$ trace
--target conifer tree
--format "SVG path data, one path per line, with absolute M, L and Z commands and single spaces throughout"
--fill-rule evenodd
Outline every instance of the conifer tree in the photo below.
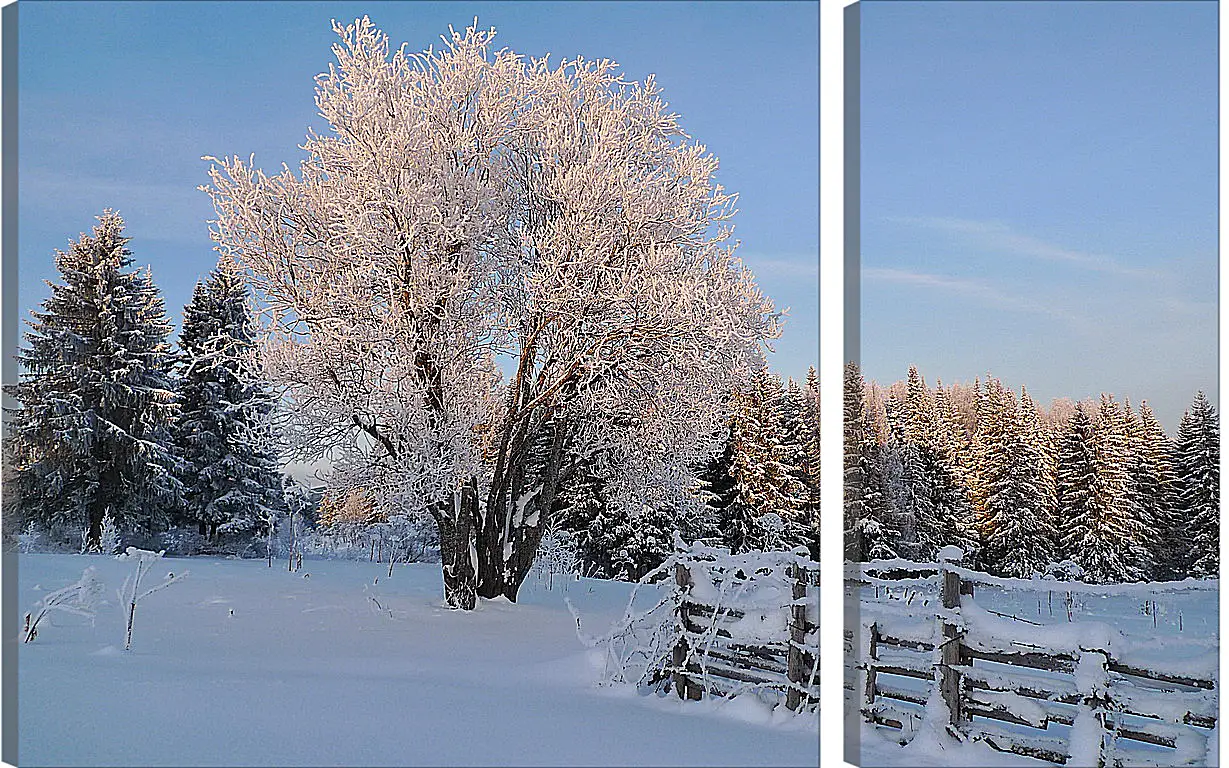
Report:
M 787 508 L 793 519 L 787 521 L 787 526 L 796 529 L 795 541 L 806 546 L 817 558 L 819 545 L 818 502 L 819 488 L 818 440 L 817 421 L 813 430 L 810 418 L 810 400 L 797 382 L 790 378 L 781 394 L 778 423 L 782 441 L 781 459 L 791 480 L 788 486 L 794 489 Z
M 972 452 L 974 457 L 970 479 L 970 496 L 982 549 L 979 555 L 981 565 L 995 572 L 1001 563 L 1005 542 L 997 531 L 1005 524 L 1004 513 L 1015 504 L 1011 452 L 1017 447 L 1014 441 L 1016 405 L 1013 393 L 1005 388 L 999 380 L 988 376 L 985 384 L 977 387 L 976 424 Z
M 735 393 L 732 427 L 733 451 L 731 473 L 734 480 L 734 497 L 717 522 L 724 545 L 736 553 L 784 546 L 788 548 L 805 544 L 806 532 L 802 523 L 807 494 L 795 462 L 800 452 L 798 446 L 789 444 L 779 413 L 785 394 L 780 379 L 765 368 L 760 368 L 745 391 Z M 763 526 L 778 518 L 785 529 L 780 534 Z
M 1047 445 L 1048 437 L 1041 424 L 1038 411 L 1026 390 L 1022 389 L 1010 435 L 1008 496 L 1013 506 L 1009 508 L 996 499 L 1001 523 L 992 542 L 988 540 L 987 547 L 998 551 L 998 572 L 1008 576 L 1029 577 L 1042 572 L 1053 559 L 1056 535 L 1053 525 L 1055 502 L 1051 460 Z
M 257 353 L 255 325 L 247 304 L 248 284 L 234 262 L 224 256 L 206 279 L 198 283 L 191 302 L 185 307 L 181 346 L 179 388 L 182 414 L 175 432 L 178 449 L 185 462 L 182 476 L 185 502 L 180 514 L 184 521 L 198 526 L 199 532 L 216 538 L 219 532 L 263 532 L 283 508 L 282 482 L 272 421 L 276 405 L 274 390 L 263 377 Z
M 710 459 L 698 476 L 699 484 L 697 496 L 710 512 L 710 516 L 714 521 L 725 518 L 726 511 L 734 501 L 737 495 L 735 480 L 733 474 L 734 449 L 733 421 L 731 421 L 722 451 Z
M 1145 545 L 1151 567 L 1150 578 L 1157 580 L 1179 578 L 1175 562 L 1184 554 L 1175 545 L 1177 537 L 1172 513 L 1175 478 L 1171 463 L 1171 443 L 1146 401 L 1141 401 L 1138 415 L 1131 424 L 1132 459 L 1131 463 L 1132 485 L 1135 496 L 1134 506 L 1139 512 L 1140 522 L 1145 534 Z
M 1091 517 L 1094 452 L 1093 448 L 1094 434 L 1093 426 L 1083 404 L 1078 404 L 1058 441 L 1055 525 L 1059 535 L 1055 561 L 1073 559 L 1080 540 L 1082 521 Z
M 820 445 L 821 440 L 820 421 L 820 395 L 818 374 L 814 366 L 810 366 L 808 371 L 802 395 L 804 402 L 803 410 L 805 443 L 804 447 L 805 469 L 809 499 L 807 506 L 809 521 L 810 540 L 808 544 L 811 550 L 812 559 L 818 562 L 820 553 L 819 545 L 821 508 L 821 468 Z
M 56 261 L 63 283 L 50 283 L 51 294 L 29 322 L 28 347 L 18 353 L 22 380 L 9 391 L 22 405 L 16 412 L 13 431 L 14 490 L 24 523 L 33 522 L 44 527 L 87 526 L 87 546 L 98 548 L 104 518 L 110 515 L 121 529 L 157 530 L 165 521 L 165 511 L 176 490 L 175 460 L 167 449 L 169 427 L 177 411 L 170 379 L 171 359 L 164 303 L 148 269 L 134 269 L 122 217 L 107 209 L 91 233 L 71 242 L 69 252 L 57 252 Z
M 861 561 L 895 557 L 898 533 L 888 525 L 886 504 L 883 494 L 883 474 L 878 461 L 878 444 L 874 438 L 866 405 L 865 384 L 857 363 L 850 361 L 845 367 L 843 385 L 844 430 L 843 463 L 844 498 L 843 503 L 846 558 Z
M 937 385 L 934 395 L 935 411 L 935 431 L 932 475 L 934 479 L 934 513 L 938 535 L 937 546 L 954 545 L 969 553 L 974 552 L 978 547 L 965 475 L 967 457 L 971 449 L 970 440 L 955 403 L 941 385 Z
M 601 578 L 613 578 L 616 574 L 612 572 L 612 555 L 628 535 L 623 529 L 624 523 L 611 514 L 604 493 L 605 482 L 598 474 L 591 460 L 581 460 L 577 464 L 571 480 L 561 492 L 559 499 L 558 524 L 560 528 L 574 534 L 577 542 L 577 552 L 583 574 Z
M 935 418 L 933 398 L 916 366 L 909 366 L 906 383 L 906 393 L 903 405 L 903 436 L 906 441 L 922 447 L 932 448 L 935 435 Z
M 911 431 L 908 423 L 911 413 L 907 406 L 891 398 L 884 403 L 889 435 L 887 444 L 881 448 L 880 457 L 885 492 L 891 512 L 889 523 L 898 534 L 896 549 L 898 556 L 914 560 L 923 559 L 929 547 L 935 526 L 932 504 L 932 483 L 929 474 L 929 462 L 922 446 L 906 437 Z
M 1147 553 L 1144 547 L 1138 512 L 1135 507 L 1128 464 L 1128 449 L 1127 418 L 1122 407 L 1108 395 L 1102 395 L 1092 442 L 1091 479 L 1087 506 L 1083 514 L 1067 520 L 1064 535 L 1064 545 L 1069 557 L 1083 568 L 1085 580 L 1096 583 L 1132 581 L 1144 578 L 1147 568 Z
M 1216 577 L 1219 566 L 1219 425 L 1216 412 L 1202 391 L 1197 393 L 1191 407 L 1183 416 L 1174 446 L 1174 467 L 1177 477 L 1177 491 L 1174 514 L 1190 553 L 1185 562 L 1187 574 L 1198 577 Z
M 989 394 L 1002 405 L 990 409 L 1001 421 L 1002 448 L 994 453 L 999 465 L 988 487 L 982 530 L 985 546 L 984 559 L 991 571 L 1003 575 L 1028 578 L 1041 571 L 1052 561 L 1055 535 L 1052 526 L 1053 506 L 1048 464 L 1041 442 L 1043 438 L 1035 405 L 1024 389 L 1018 401 L 1011 392 L 988 382 Z

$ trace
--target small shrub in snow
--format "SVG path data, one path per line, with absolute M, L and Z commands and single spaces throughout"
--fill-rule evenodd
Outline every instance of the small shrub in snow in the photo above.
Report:
M 136 606 L 140 600 L 164 588 L 188 575 L 187 570 L 175 575 L 169 573 L 164 581 L 143 592 L 139 591 L 141 580 L 156 561 L 163 557 L 164 551 L 155 552 L 128 547 L 125 553 L 119 556 L 119 559 L 136 561 L 134 571 L 129 575 L 119 593 L 120 598 L 128 607 L 128 614 L 125 644 L 125 650 L 130 650 L 131 644 Z
M 34 522 L 29 522 L 23 532 L 17 535 L 18 547 L 18 551 L 23 554 L 27 554 L 39 551 L 40 541 L 42 534 Z
M 104 517 L 102 522 L 100 538 L 100 550 L 102 554 L 108 555 L 112 555 L 116 554 L 120 546 L 120 537 L 119 530 L 113 515 L 108 512 Z
M 160 546 L 165 553 L 175 556 L 189 556 L 201 554 L 209 544 L 207 536 L 201 535 L 195 528 L 171 528 L 160 535 Z
M 575 534 L 566 530 L 556 529 L 547 532 L 542 538 L 533 567 L 539 577 L 547 579 L 547 589 L 553 589 L 553 582 L 556 575 L 566 575 L 578 577 L 581 571 L 581 562 L 579 552 L 579 543 Z
M 680 621 L 682 602 L 698 601 L 710 607 L 713 613 L 726 615 L 735 610 L 740 618 L 720 623 L 732 642 L 753 646 L 791 641 L 791 606 L 798 604 L 793 596 L 794 566 L 810 567 L 803 547 L 793 552 L 751 552 L 735 555 L 723 548 L 696 543 L 688 546 L 676 538 L 677 552 L 655 570 L 645 575 L 633 591 L 622 619 L 603 637 L 589 637 L 580 632 L 581 618 L 573 611 L 582 643 L 603 650 L 606 663 L 602 683 L 633 683 L 642 690 L 668 691 L 681 672 L 690 688 L 712 690 L 717 687 L 726 689 L 728 699 L 743 693 L 755 694 L 771 705 L 779 701 L 786 678 L 744 681 L 731 688 L 728 679 L 721 683 L 710 677 L 709 651 L 728 653 L 713 621 L 697 635 Z M 687 588 L 667 587 L 651 608 L 636 608 L 637 592 L 659 580 L 673 581 L 680 568 L 691 575 Z M 811 667 L 796 684 L 812 697 L 818 674 L 818 653 L 812 653 Z M 818 622 L 817 604 L 813 613 L 807 605 L 807 622 Z
M 31 642 L 37 635 L 38 627 L 43 618 L 52 611 L 60 611 L 85 616 L 93 620 L 102 592 L 102 583 L 97 579 L 94 566 L 85 569 L 81 577 L 76 583 L 45 595 L 25 617 L 25 623 L 23 629 L 25 643 Z

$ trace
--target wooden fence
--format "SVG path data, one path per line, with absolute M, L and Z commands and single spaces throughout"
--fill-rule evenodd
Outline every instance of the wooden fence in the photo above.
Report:
M 788 710 L 797 711 L 818 705 L 818 626 L 812 618 L 818 619 L 818 568 L 803 565 L 800 558 L 783 561 L 779 567 L 739 567 L 737 562 L 681 561 L 675 564 L 676 609 L 676 639 L 667 671 L 680 698 L 700 700 L 705 692 L 724 697 L 750 691 L 782 698 Z M 774 605 L 765 605 L 762 600 L 741 603 L 737 597 L 767 580 L 775 580 L 781 599 Z M 770 628 L 747 637 L 737 629 L 744 622 Z M 727 599 L 711 599 L 714 594 L 727 595 Z M 816 609 L 808 614 L 808 605 Z
M 892 580 L 937 580 L 938 598 L 932 626 L 894 620 L 864 624 L 859 639 L 847 630 L 847 653 L 861 647 L 855 664 L 859 679 L 855 686 L 864 719 L 908 732 L 919 717 L 941 712 L 947 729 L 962 738 L 979 738 L 996 749 L 1065 764 L 1078 754 L 1077 763 L 1107 766 L 1119 763 L 1119 740 L 1172 749 L 1168 757 L 1143 762 L 1159 765 L 1202 764 L 1210 731 L 1217 723 L 1216 680 L 1155 670 L 1116 658 L 1110 643 L 1078 643 L 1074 649 L 1046 647 L 1043 627 L 1021 626 L 1020 637 L 1004 643 L 1002 637 L 979 637 L 977 622 L 967 622 L 961 611 L 986 610 L 972 601 L 976 576 L 945 563 L 932 568 L 903 569 L 896 565 L 876 573 L 871 565 L 863 571 L 876 577 L 846 579 L 855 586 Z M 1053 735 L 1049 724 L 1078 727 L 1082 744 L 1093 743 L 1096 751 L 1090 753 L 1067 737 Z M 936 691 L 945 707 L 938 709 L 930 698 Z M 927 708 L 924 715 L 901 703 Z

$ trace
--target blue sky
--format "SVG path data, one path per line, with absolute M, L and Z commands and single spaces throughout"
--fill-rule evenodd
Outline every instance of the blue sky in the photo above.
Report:
M 909 364 L 917 364 L 929 383 L 967 381 L 988 371 L 1018 389 L 1024 383 L 1038 401 L 1111 392 L 1135 403 L 1147 399 L 1171 433 L 1198 388 L 1214 399 L 1217 382 L 1217 11 L 1215 2 L 892 2 L 870 0 L 861 9 L 862 359 L 865 375 L 885 383 L 903 378 Z
M 207 236 L 212 205 L 196 187 L 207 181 L 203 155 L 255 154 L 258 165 L 275 171 L 283 161 L 296 166 L 307 127 L 316 123 L 313 77 L 331 63 L 331 18 L 347 21 L 366 14 L 398 44 L 418 51 L 438 42 L 450 24 L 460 29 L 474 21 L 498 29 L 496 44 L 527 55 L 616 59 L 631 80 L 654 73 L 686 130 L 721 159 L 720 183 L 741 194 L 736 229 L 741 255 L 779 308 L 790 307 L 790 320 L 770 362 L 776 370 L 799 378 L 818 358 L 818 8 L 814 2 L 547 3 L 23 2 L 20 7 L 19 102 L 20 306 L 22 317 L 47 295 L 42 280 L 54 277 L 53 251 L 91 227 L 104 206 L 124 214 L 137 264 L 150 264 L 176 326 L 194 284 L 217 260 Z

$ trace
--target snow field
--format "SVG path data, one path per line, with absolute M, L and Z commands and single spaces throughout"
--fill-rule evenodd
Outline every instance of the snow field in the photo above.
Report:
M 19 761 L 25 765 L 638 765 L 817 765 L 819 748 L 817 717 L 773 712 L 751 697 L 683 703 L 673 696 L 638 695 L 632 686 L 599 687 L 601 652 L 584 648 L 563 599 L 573 602 L 585 631 L 600 634 L 623 613 L 632 584 L 584 579 L 550 589 L 531 575 L 516 606 L 503 600 L 485 601 L 472 613 L 445 609 L 438 564 L 399 565 L 389 580 L 385 564 L 345 561 L 307 561 L 300 573 L 288 573 L 283 562 L 197 558 L 160 560 L 148 577 L 160 581 L 167 572 L 190 568 L 191 576 L 139 603 L 131 652 L 123 651 L 125 616 L 115 593 L 133 566 L 113 558 L 75 555 L 21 555 L 19 570 L 19 606 L 24 613 L 45 593 L 76 581 L 91 563 L 107 587 L 96 621 L 58 613 L 45 618 L 36 641 L 19 647 Z

